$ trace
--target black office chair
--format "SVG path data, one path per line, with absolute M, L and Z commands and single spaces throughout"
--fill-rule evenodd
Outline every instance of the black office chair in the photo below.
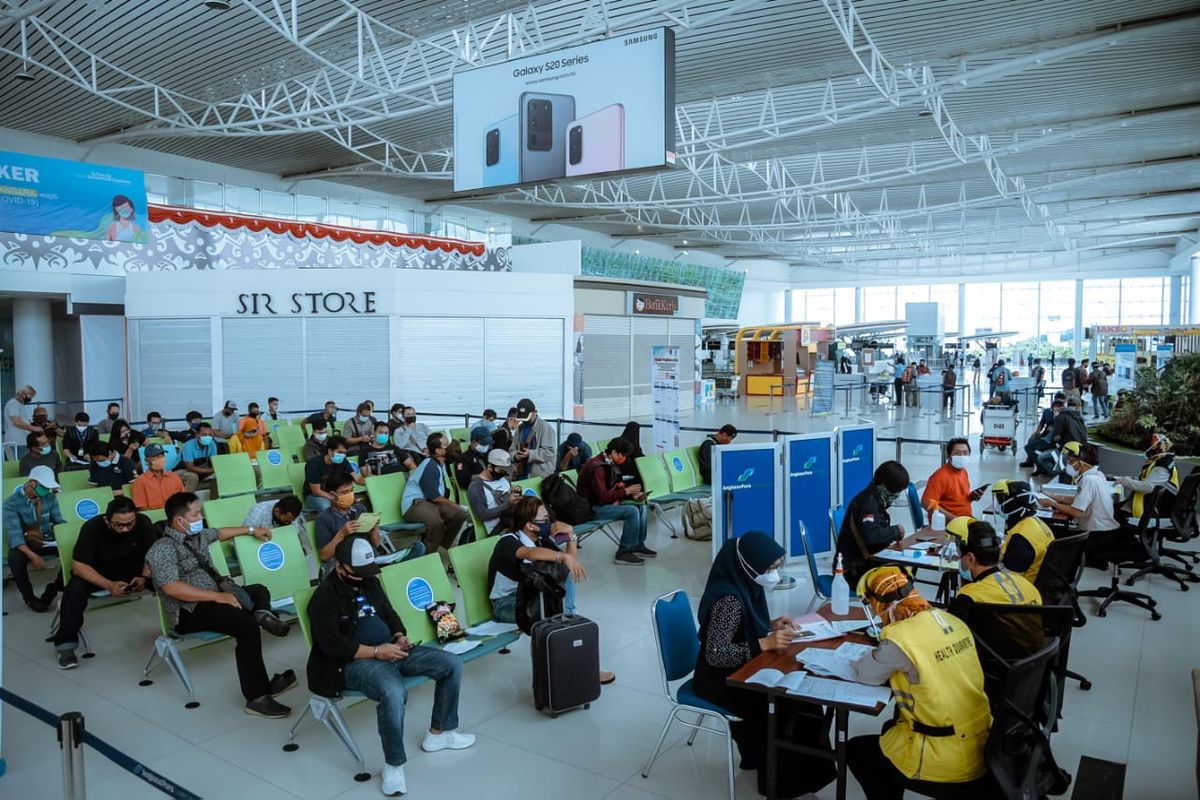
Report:
M 1073 611 L 1072 627 L 1081 627 L 1087 623 L 1087 617 L 1083 613 L 1078 601 L 1078 582 L 1082 574 L 1084 549 L 1088 536 L 1086 532 L 1056 538 L 1051 542 L 1043 559 L 1035 585 L 1041 594 L 1044 606 L 1069 606 Z M 1070 670 L 1065 670 L 1066 677 L 1079 681 L 1081 690 L 1090 690 L 1092 684 L 1084 675 Z
M 995 702 L 1000 699 L 1000 687 L 1013 664 L 1036 653 L 1050 640 L 1057 639 L 1059 643 L 1058 653 L 1051 668 L 1057 688 L 1056 706 L 1046 708 L 1044 718 L 1039 716 L 1039 721 L 1060 719 L 1065 693 L 1074 611 L 1070 605 L 1034 605 L 1022 606 L 977 603 L 972 606 L 972 614 L 969 623 L 975 639 L 989 697 Z
M 1071 782 L 1071 775 L 1058 767 L 1052 755 L 1050 739 L 1054 719 L 1040 720 L 1042 709 L 1056 706 L 1057 685 L 1051 678 L 1051 667 L 1057 656 L 1060 643 L 1052 638 L 1043 648 L 1032 655 L 1011 664 L 1005 676 L 993 713 L 993 721 L 985 751 L 989 771 L 1005 798 L 1037 798 L 1065 793 Z
M 1130 565 L 1138 570 L 1124 582 L 1130 587 L 1139 579 L 1149 574 L 1156 574 L 1176 582 L 1182 591 L 1189 591 L 1188 583 L 1200 582 L 1200 575 L 1196 574 L 1183 558 L 1177 558 L 1184 566 L 1176 566 L 1164 562 L 1163 540 L 1168 528 L 1161 524 L 1164 518 L 1169 518 L 1176 500 L 1176 495 L 1167 491 L 1162 487 L 1158 487 L 1146 500 L 1144 516 L 1149 517 L 1149 525 L 1140 524 L 1144 521 L 1140 519 L 1136 534 L 1146 557 Z M 1157 496 L 1157 503 L 1151 504 Z
M 1165 532 L 1164 539 L 1176 543 L 1185 543 L 1200 535 L 1200 507 L 1200 469 L 1196 469 L 1184 479 L 1170 509 L 1170 525 Z M 1177 561 L 1185 566 L 1189 566 L 1189 558 L 1192 564 L 1200 564 L 1200 552 L 1164 547 L 1160 551 L 1163 556 Z
M 1120 571 L 1122 564 L 1141 563 L 1145 560 L 1146 552 L 1143 543 L 1150 532 L 1150 525 L 1153 517 L 1153 513 L 1145 513 L 1140 519 L 1136 530 L 1114 542 L 1110 549 L 1093 551 L 1094 556 L 1110 561 L 1111 578 L 1109 587 L 1075 592 L 1077 597 L 1093 597 L 1102 599 L 1096 616 L 1105 617 L 1109 606 L 1114 602 L 1127 602 L 1150 612 L 1152 621 L 1161 619 L 1161 615 L 1156 609 L 1157 601 L 1148 594 L 1120 589 Z M 1163 491 L 1162 487 L 1158 487 L 1146 498 L 1146 509 L 1155 509 Z

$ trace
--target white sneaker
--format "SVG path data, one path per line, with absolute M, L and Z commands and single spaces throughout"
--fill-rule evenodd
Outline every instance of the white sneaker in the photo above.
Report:
M 440 734 L 427 733 L 422 743 L 422 749 L 427 752 L 435 752 L 445 749 L 461 750 L 471 747 L 475 742 L 475 736 L 454 731 L 444 731 Z
M 385 764 L 381 776 L 381 785 L 382 793 L 387 796 L 395 796 L 404 794 L 406 791 L 406 780 L 403 766 L 391 766 Z

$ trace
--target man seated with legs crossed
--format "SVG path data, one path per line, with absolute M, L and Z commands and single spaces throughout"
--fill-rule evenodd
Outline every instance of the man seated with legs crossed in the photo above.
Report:
M 475 741 L 475 736 L 458 732 L 458 707 L 463 665 L 460 657 L 433 647 L 414 646 L 407 638 L 405 628 L 385 593 L 378 577 L 380 570 L 370 543 L 359 535 L 343 539 L 336 547 L 334 568 L 314 591 L 308 607 L 313 643 L 307 666 L 308 685 L 314 694 L 331 698 L 340 696 L 344 689 L 358 690 L 377 703 L 378 728 L 386 764 L 381 775 L 382 792 L 390 797 L 407 791 L 403 766 L 407 760 L 403 738 L 407 690 L 403 681 L 410 676 L 427 676 L 436 682 L 430 727 L 421 745 L 426 752 L 469 748 Z
M 268 678 L 262 655 L 260 627 L 277 636 L 286 636 L 291 629 L 270 610 L 270 592 L 265 586 L 254 584 L 240 586 L 218 574 L 212 562 L 208 546 L 247 533 L 261 540 L 270 540 L 271 530 L 252 527 L 223 528 L 218 530 L 205 527 L 200 502 L 195 494 L 185 492 L 171 496 L 165 505 L 166 527 L 164 534 L 148 551 L 146 559 L 151 577 L 167 614 L 176 631 L 182 634 L 206 631 L 222 633 L 234 637 L 237 670 L 247 714 L 275 718 L 287 717 L 291 710 L 273 699 L 296 684 L 296 677 L 292 669 Z
M 75 654 L 83 619 L 91 594 L 98 591 L 107 591 L 114 597 L 120 598 L 146 589 L 149 573 L 145 562 L 146 554 L 157 538 L 153 523 L 145 515 L 138 513 L 132 499 L 117 495 L 108 505 L 104 515 L 94 517 L 82 525 L 73 553 L 70 578 L 66 585 L 61 602 L 59 623 L 53 639 L 60 669 L 72 669 L 79 665 Z

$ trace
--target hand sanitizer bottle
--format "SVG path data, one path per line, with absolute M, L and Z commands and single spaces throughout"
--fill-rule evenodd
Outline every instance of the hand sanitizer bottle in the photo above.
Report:
M 930 516 L 930 526 L 933 531 L 944 531 L 946 528 L 946 518 L 945 513 L 938 508 L 935 507 Z
M 838 553 L 831 589 L 831 600 L 832 610 L 835 615 L 843 616 L 849 614 L 849 587 L 844 575 L 842 556 Z

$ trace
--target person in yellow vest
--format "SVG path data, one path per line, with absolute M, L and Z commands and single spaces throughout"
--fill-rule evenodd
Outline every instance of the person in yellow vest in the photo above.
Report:
M 1035 616 L 1020 616 L 1000 619 L 975 613 L 976 604 L 1026 606 L 1043 604 L 1040 592 L 1022 575 L 1007 570 L 1000 562 L 1000 538 L 990 523 L 974 520 L 969 526 L 968 536 L 960 551 L 959 569 L 962 586 L 947 607 L 948 611 L 966 624 L 977 638 L 999 657 L 1006 659 L 1016 659 L 1035 653 L 1045 643 L 1041 618 Z
M 890 683 L 896 702 L 896 718 L 885 725 L 880 736 L 855 737 L 847 743 L 847 764 L 869 800 L 902 800 L 906 789 L 937 798 L 973 798 L 994 795 L 994 784 L 987 771 L 984 753 L 992 718 L 973 636 L 965 623 L 947 611 L 932 607 L 918 592 L 910 576 L 898 567 L 890 565 L 869 570 L 860 580 L 856 591 L 883 622 L 879 646 L 854 664 L 858 681 L 869 684 Z
M 1157 488 L 1161 486 L 1168 495 L 1176 496 L 1180 488 L 1180 478 L 1171 441 L 1163 432 L 1151 435 L 1149 446 L 1144 453 L 1146 460 L 1136 478 L 1126 476 L 1114 477 L 1113 480 L 1125 489 L 1126 498 L 1117 510 L 1117 519 L 1123 523 L 1131 517 L 1140 519 L 1145 510 L 1144 499 Z
M 1027 482 L 1004 480 L 994 482 L 991 488 L 995 505 L 1005 517 L 1005 533 L 1001 547 L 1000 557 L 1004 567 L 1010 572 L 1023 575 L 1030 583 L 1036 583 L 1046 552 L 1054 538 L 1051 530 L 1044 520 L 1036 516 L 1038 505 L 1037 494 Z

